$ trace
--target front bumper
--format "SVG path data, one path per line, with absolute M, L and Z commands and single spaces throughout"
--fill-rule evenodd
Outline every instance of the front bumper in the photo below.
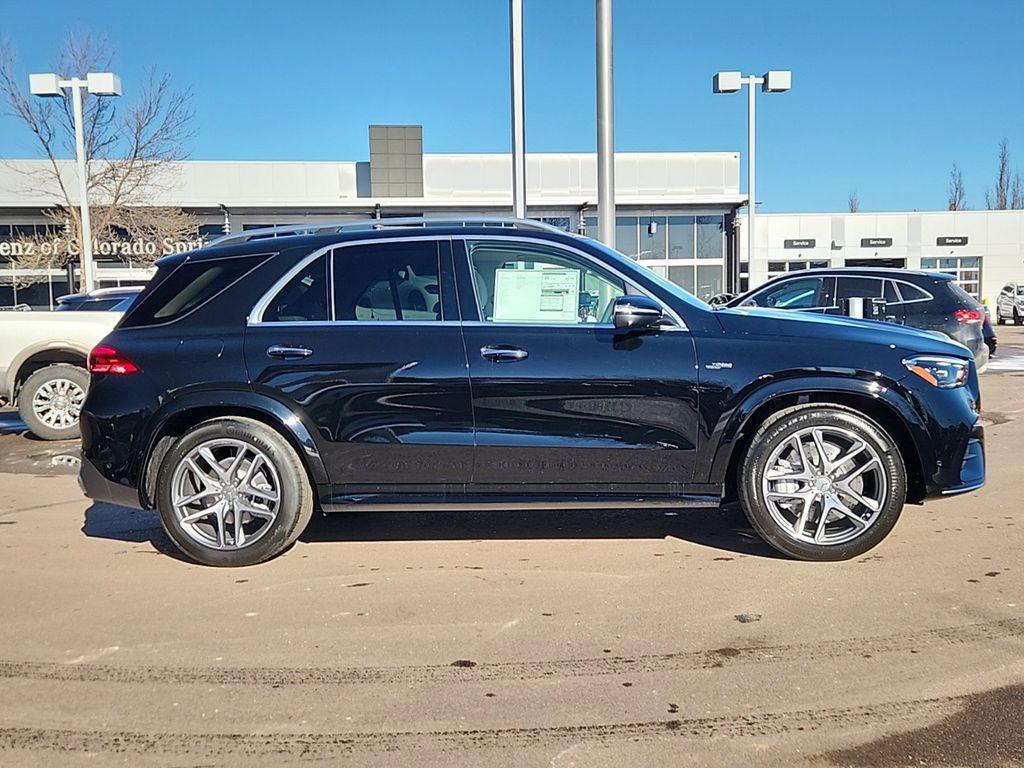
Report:
M 941 493 L 943 496 L 963 493 L 979 489 L 985 484 L 986 474 L 986 468 L 984 442 L 984 428 L 980 425 L 974 425 L 960 469 L 960 480 L 959 484 L 943 489 Z

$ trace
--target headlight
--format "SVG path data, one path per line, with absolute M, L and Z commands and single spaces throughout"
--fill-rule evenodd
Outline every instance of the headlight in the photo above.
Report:
M 933 386 L 945 389 L 963 386 L 967 378 L 969 370 L 969 362 L 958 358 L 921 355 L 906 358 L 902 361 L 908 370 L 926 381 Z

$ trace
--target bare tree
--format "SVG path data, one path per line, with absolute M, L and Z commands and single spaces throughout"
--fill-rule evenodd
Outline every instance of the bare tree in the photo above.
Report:
M 1010 167 L 1010 158 L 1007 141 L 1005 137 L 1000 143 L 999 148 L 997 178 L 994 192 L 986 189 L 985 199 L 988 210 L 1005 210 L 1009 207 L 1010 197 L 1011 174 Z
M 950 174 L 950 178 L 948 188 L 948 210 L 953 211 L 961 211 L 968 210 L 966 203 L 966 196 L 963 182 L 962 173 L 958 166 L 954 163 Z
M 163 240 L 178 241 L 196 238 L 197 225 L 193 217 L 176 208 L 159 204 L 160 193 L 173 186 L 176 163 L 186 157 L 185 145 L 193 137 L 191 95 L 187 90 L 173 90 L 168 76 L 150 72 L 139 90 L 137 100 L 98 98 L 83 92 L 83 117 L 93 238 L 117 258 L 147 265 L 164 252 L 160 249 L 130 248 L 130 244 L 158 235 Z M 17 74 L 11 45 L 0 40 L 0 95 L 6 103 L 7 111 L 30 131 L 44 160 L 30 167 L 10 165 L 24 176 L 27 187 L 52 191 L 58 203 L 46 214 L 51 222 L 43 234 L 21 238 L 13 266 L 26 271 L 19 282 L 46 279 L 44 270 L 63 266 L 82 253 L 81 223 L 73 164 L 67 157 L 74 155 L 74 121 L 70 94 L 58 99 L 36 99 L 22 89 L 28 78 Z M 63 42 L 53 69 L 62 76 L 84 77 L 88 71 L 109 71 L 114 55 L 106 39 L 71 35 Z
M 1020 210 L 1024 209 L 1024 180 L 1018 171 L 1014 176 L 1011 186 L 1010 197 L 1010 208 L 1014 210 Z
M 854 213 L 859 212 L 859 198 L 856 190 L 853 190 L 849 195 L 848 200 L 848 204 L 849 212 Z

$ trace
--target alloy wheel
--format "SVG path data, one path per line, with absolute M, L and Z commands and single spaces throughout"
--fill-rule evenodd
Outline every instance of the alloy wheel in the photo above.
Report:
M 881 514 L 888 498 L 888 484 L 881 457 L 876 449 L 853 431 L 844 428 L 815 426 L 802 429 L 792 434 L 773 451 L 768 460 L 760 485 L 769 512 L 783 533 L 799 542 L 828 546 L 844 544 L 864 534 Z
M 277 469 L 266 453 L 241 440 L 221 438 L 205 441 L 188 452 L 177 465 L 171 480 L 171 497 L 173 509 L 182 530 L 201 546 L 219 550 L 236 550 L 252 545 L 274 527 L 280 504 L 281 483 Z
M 69 379 L 58 378 L 44 382 L 32 396 L 32 411 L 41 423 L 52 429 L 61 430 L 73 427 L 78 424 L 81 410 L 86 394 L 80 385 Z

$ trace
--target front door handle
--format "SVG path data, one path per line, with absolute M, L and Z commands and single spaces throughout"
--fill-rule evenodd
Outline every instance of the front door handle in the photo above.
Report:
M 297 347 L 278 345 L 272 345 L 266 349 L 266 354 L 271 357 L 281 359 L 290 359 L 310 357 L 314 352 L 306 347 Z
M 486 360 L 494 362 L 515 362 L 523 360 L 528 357 L 528 353 L 525 349 L 507 346 L 483 346 L 480 351 L 481 356 Z

